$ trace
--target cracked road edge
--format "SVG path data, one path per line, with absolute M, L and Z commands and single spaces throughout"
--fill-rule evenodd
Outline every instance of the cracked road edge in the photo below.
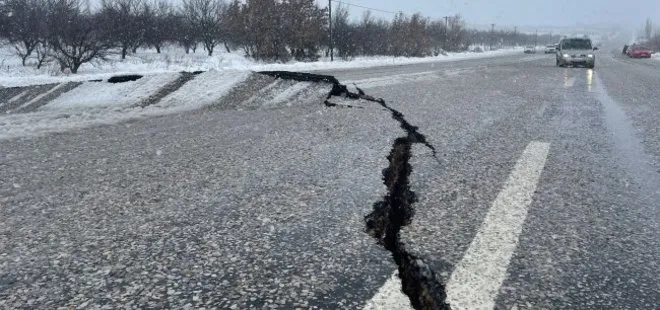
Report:
M 409 177 L 413 170 L 409 162 L 412 153 L 411 149 L 413 144 L 419 143 L 429 148 L 437 160 L 435 147 L 429 143 L 424 135 L 418 131 L 418 128 L 407 121 L 402 113 L 388 106 L 383 98 L 376 98 L 366 94 L 356 86 L 357 93 L 349 91 L 347 87 L 339 82 L 334 76 L 284 71 L 263 71 L 259 73 L 278 78 L 306 82 L 327 83 L 333 85 L 324 103 L 327 107 L 334 107 L 338 105 L 328 101 L 333 97 L 343 97 L 356 100 L 361 99 L 377 103 L 390 112 L 393 119 L 398 122 L 401 128 L 405 131 L 405 135 L 396 138 L 387 157 L 389 164 L 383 171 L 383 182 L 387 189 L 387 194 L 379 201 L 373 204 L 373 211 L 364 218 L 366 230 L 378 243 L 391 253 L 393 259 L 398 267 L 398 274 L 401 280 L 402 290 L 409 298 L 412 306 L 416 309 L 451 309 L 446 300 L 446 293 L 445 286 L 437 275 L 423 259 L 407 251 L 404 244 L 400 239 L 400 230 L 411 222 L 415 212 L 413 205 L 417 200 L 416 193 L 410 189 Z

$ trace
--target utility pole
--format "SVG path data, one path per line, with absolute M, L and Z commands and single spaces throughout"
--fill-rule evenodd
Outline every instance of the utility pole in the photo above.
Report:
M 448 43 L 449 41 L 449 17 L 451 16 L 446 16 L 442 17 L 445 19 L 445 50 L 449 49 Z
M 512 41 L 514 47 L 515 46 L 517 45 L 517 28 L 519 27 L 515 26 L 514 27 L 513 42 Z
M 332 0 L 328 0 L 329 20 L 329 44 L 330 52 L 331 62 L 334 61 L 333 52 L 334 47 L 333 44 L 333 38 L 332 19 Z
M 495 23 L 491 24 L 491 32 L 490 45 L 489 50 L 492 50 L 494 38 L 494 30 L 495 24 L 493 24 Z
M 535 42 L 534 46 L 536 47 L 537 45 L 538 33 L 538 29 L 536 29 L 535 34 Z

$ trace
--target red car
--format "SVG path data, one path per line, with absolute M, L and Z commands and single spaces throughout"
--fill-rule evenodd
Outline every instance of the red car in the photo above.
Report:
M 650 58 L 653 52 L 649 49 L 645 47 L 641 46 L 632 46 L 628 48 L 627 53 L 628 56 L 634 58 Z

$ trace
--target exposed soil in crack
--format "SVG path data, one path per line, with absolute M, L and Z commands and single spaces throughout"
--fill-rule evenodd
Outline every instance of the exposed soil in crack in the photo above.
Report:
M 333 107 L 338 105 L 329 101 L 332 97 L 337 96 L 353 99 L 360 99 L 375 102 L 390 112 L 393 119 L 397 121 L 406 134 L 395 139 L 390 153 L 387 157 L 389 165 L 383 172 L 383 181 L 387 189 L 387 193 L 382 200 L 374 203 L 372 212 L 365 216 L 366 231 L 391 253 L 394 260 L 398 267 L 398 273 L 402 283 L 402 290 L 409 298 L 412 306 L 416 309 L 451 309 L 450 305 L 446 303 L 446 293 L 445 288 L 440 279 L 424 260 L 408 252 L 400 238 L 400 230 L 411 222 L 415 212 L 413 205 L 417 200 L 416 193 L 411 190 L 409 184 L 409 177 L 413 170 L 409 162 L 412 154 L 411 149 L 413 144 L 420 143 L 431 149 L 436 158 L 436 150 L 418 130 L 418 128 L 407 121 L 402 113 L 388 106 L 383 98 L 376 98 L 366 94 L 361 89 L 356 87 L 357 93 L 350 91 L 333 76 L 281 71 L 266 71 L 260 73 L 279 78 L 300 81 L 326 83 L 332 84 L 332 88 L 324 102 L 326 106 Z
M 130 74 L 129 75 L 125 75 L 113 76 L 108 79 L 107 82 L 112 83 L 122 83 L 131 81 L 135 81 L 143 77 L 142 75 Z

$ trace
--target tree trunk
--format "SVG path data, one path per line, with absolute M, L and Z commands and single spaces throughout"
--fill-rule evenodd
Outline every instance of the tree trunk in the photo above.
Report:
M 43 56 L 39 56 L 36 69 L 40 69 L 45 62 L 46 62 L 46 58 L 49 56 L 45 55 Z
M 157 53 L 158 54 L 162 53 L 161 52 L 161 48 L 160 45 L 155 45 L 155 46 Z
M 22 62 L 22 66 L 26 66 L 26 61 L 29 55 L 26 52 L 26 55 L 22 56 L 21 55 Z
M 225 48 L 227 52 L 227 53 L 231 53 L 231 51 L 227 43 L 225 42 L 223 42 Z
M 80 63 L 76 61 L 74 61 L 73 66 L 69 69 L 71 69 L 71 73 L 73 74 L 77 74 L 78 70 L 82 63 Z
M 207 52 L 208 52 L 208 56 L 212 56 L 213 50 L 213 46 L 206 46 Z
M 126 57 L 127 53 L 127 47 L 122 47 L 121 54 L 121 58 L 123 61 Z

